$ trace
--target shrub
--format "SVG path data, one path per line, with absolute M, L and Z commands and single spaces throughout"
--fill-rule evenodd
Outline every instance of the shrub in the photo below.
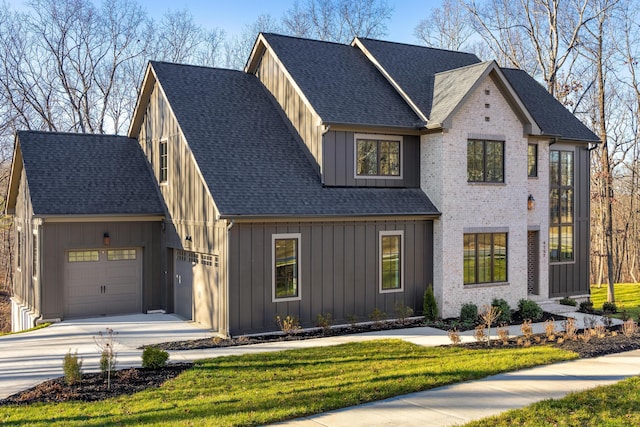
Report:
M 521 299 L 518 303 L 518 310 L 522 319 L 529 319 L 533 321 L 536 321 L 542 318 L 543 314 L 543 311 L 539 305 L 534 301 L 525 299 Z
M 107 388 L 110 389 L 112 373 L 116 371 L 117 355 L 115 348 L 115 335 L 118 335 L 112 328 L 106 328 L 106 334 L 99 332 L 99 337 L 94 337 L 94 341 L 100 352 L 100 368 L 102 373 L 107 379 Z
M 500 310 L 500 314 L 497 321 L 503 323 L 511 323 L 511 309 L 507 302 L 503 299 L 494 299 L 491 305 L 499 309 Z
M 383 311 L 376 307 L 370 315 L 370 319 L 377 325 L 375 326 L 380 326 L 383 320 L 387 319 L 387 314 Z
M 559 300 L 559 304 L 563 305 L 572 306 L 577 306 L 577 301 L 568 297 L 563 297 L 563 298 Z
M 284 318 L 282 318 L 277 314 L 275 318 L 277 324 L 281 331 L 285 333 L 286 335 L 290 335 L 298 332 L 301 328 L 300 324 L 297 318 L 292 316 L 288 315 Z
M 438 316 L 438 310 L 435 297 L 432 286 L 430 284 L 424 292 L 423 310 L 423 314 L 426 321 L 432 322 L 436 320 Z
M 462 305 L 460 313 L 460 321 L 463 323 L 469 323 L 473 324 L 477 320 L 478 316 L 478 306 L 472 303 L 467 303 Z
M 581 301 L 579 305 L 579 309 L 578 309 L 580 312 L 589 313 L 593 311 L 593 303 L 590 301 Z
M 169 356 L 168 352 L 156 347 L 148 346 L 144 348 L 142 355 L 142 368 L 158 369 L 166 366 Z
M 332 317 L 331 313 L 327 312 L 326 314 L 321 314 L 323 313 L 318 314 L 316 318 L 316 325 L 321 328 L 322 328 L 325 333 L 329 331 L 330 330 L 333 323 Z
M 64 356 L 63 363 L 63 370 L 66 383 L 71 386 L 81 381 L 82 375 L 82 361 L 77 354 L 77 350 L 73 355 L 70 351 Z
M 411 307 L 406 306 L 402 301 L 395 303 L 394 310 L 394 314 L 396 318 L 401 325 L 405 325 L 408 318 L 412 316 L 414 311 Z
M 617 313 L 618 310 L 616 304 L 613 302 L 604 302 L 603 305 L 603 311 L 607 313 Z
M 448 332 L 448 336 L 454 346 L 460 343 L 461 341 L 461 337 L 459 331 L 456 329 L 450 329 Z

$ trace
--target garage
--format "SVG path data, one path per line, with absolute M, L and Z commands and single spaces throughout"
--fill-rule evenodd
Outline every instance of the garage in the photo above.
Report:
M 176 313 L 187 320 L 192 320 L 214 329 L 218 328 L 218 288 L 219 284 L 218 269 L 219 261 L 217 255 L 180 250 L 175 250 L 174 308 Z
M 72 250 L 66 251 L 65 274 L 65 297 L 64 312 L 66 318 L 135 313 L 142 312 L 142 277 L 141 248 L 116 248 L 109 249 Z

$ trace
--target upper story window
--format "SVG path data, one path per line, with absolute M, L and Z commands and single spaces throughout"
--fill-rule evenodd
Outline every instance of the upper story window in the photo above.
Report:
M 507 233 L 470 233 L 464 235 L 464 267 L 464 284 L 497 283 L 507 281 Z
M 402 154 L 402 137 L 398 136 L 368 135 L 357 135 L 355 137 L 355 172 L 356 178 L 369 178 L 373 177 L 394 178 L 401 178 L 402 174 L 401 168 Z
M 477 182 L 500 183 L 504 183 L 504 141 L 478 140 L 468 140 L 467 162 L 468 182 Z
M 528 177 L 530 178 L 538 176 L 538 144 L 528 144 Z
M 550 154 L 550 216 L 549 239 L 549 253 L 551 262 L 565 262 L 574 260 L 573 238 L 574 206 L 574 153 L 570 151 L 560 151 L 552 150 Z
M 273 268 L 272 297 L 273 302 L 300 300 L 300 245 L 301 233 L 290 233 L 288 234 L 274 234 L 272 237 L 272 264 Z
M 167 140 L 160 140 L 159 147 L 159 183 L 166 183 L 168 178 L 168 159 Z
M 403 238 L 403 231 L 380 231 L 379 251 L 380 273 L 380 293 L 402 291 L 403 287 L 403 246 L 402 242 Z

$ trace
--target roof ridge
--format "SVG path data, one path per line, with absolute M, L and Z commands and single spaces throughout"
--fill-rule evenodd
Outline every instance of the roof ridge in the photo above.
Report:
M 268 35 L 292 39 L 304 41 L 308 41 L 320 43 L 336 45 L 348 47 L 352 45 L 339 42 L 332 41 L 326 40 L 322 40 L 305 37 L 301 37 L 283 34 L 268 32 L 262 32 L 263 35 Z
M 209 66 L 192 64 L 182 63 L 167 61 L 149 60 L 149 63 L 154 64 L 163 64 L 165 65 L 176 66 L 194 68 L 198 68 L 212 70 L 227 71 L 244 73 L 244 71 L 234 69 L 218 67 L 213 67 Z
M 24 130 L 19 130 L 15 133 L 20 134 L 35 134 L 58 135 L 90 137 L 116 137 L 130 139 L 134 139 L 136 138 L 131 138 L 126 135 L 114 134 L 89 133 L 87 132 L 69 132 L 57 131 L 37 130 L 33 130 L 28 129 Z
M 438 72 L 434 74 L 435 76 L 450 73 L 457 72 L 476 67 L 485 66 L 483 67 L 487 67 L 492 63 L 496 61 L 492 60 L 487 60 L 489 61 L 484 61 L 456 68 L 449 69 L 444 71 Z M 500 68 L 499 65 L 498 68 Z
M 395 45 L 400 45 L 418 48 L 421 49 L 439 51 L 454 53 L 478 57 L 474 53 L 456 50 L 426 46 L 403 42 L 397 42 L 385 40 L 363 37 L 358 37 L 359 40 L 365 40 Z

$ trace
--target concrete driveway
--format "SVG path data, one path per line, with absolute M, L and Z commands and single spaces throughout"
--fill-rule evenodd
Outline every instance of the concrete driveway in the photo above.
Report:
M 0 399 L 33 386 L 43 381 L 63 375 L 62 365 L 64 356 L 68 351 L 76 352 L 83 358 L 83 372 L 98 372 L 100 355 L 94 339 L 101 332 L 105 333 L 107 328 L 113 329 L 116 333 L 117 368 L 140 366 L 142 350 L 136 349 L 142 345 L 171 341 L 198 339 L 212 336 L 210 331 L 191 322 L 187 322 L 172 314 L 137 314 L 133 315 L 105 317 L 64 321 L 36 331 L 0 337 Z

